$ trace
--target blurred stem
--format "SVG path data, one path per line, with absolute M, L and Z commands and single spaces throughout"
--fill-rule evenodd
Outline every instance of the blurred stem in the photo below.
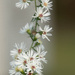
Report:
M 35 23 L 35 31 L 37 31 L 37 26 L 38 22 L 37 24 L 38 20 L 36 18 Z M 30 49 L 31 50 L 32 48 L 35 52 L 36 51 L 33 46 L 34 42 L 32 39 L 32 43 Z M 36 0 L 34 0 L 35 6 L 35 11 L 37 11 L 37 5 L 36 2 L 37 4 Z M 31 19 L 31 21 L 32 21 L 32 20 Z
M 34 43 L 34 40 L 31 45 L 30 50 L 31 50 Z
M 37 29 L 37 20 L 36 18 L 35 25 L 35 32 Z M 37 11 L 37 7 L 36 0 L 35 1 L 35 11 Z
M 32 46 L 33 50 L 37 52 L 37 50 L 33 47 Z
M 37 21 L 36 19 L 35 27 L 35 31 L 37 31 Z

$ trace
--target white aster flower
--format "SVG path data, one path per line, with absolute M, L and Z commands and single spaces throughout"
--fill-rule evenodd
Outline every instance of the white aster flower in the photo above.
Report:
M 14 67 L 10 70 L 9 69 L 9 74 L 12 75 L 21 75 L 20 71 L 19 73 L 19 68 L 16 66 Z
M 15 64 L 20 68 L 24 69 L 25 71 L 26 67 L 27 62 L 28 63 L 26 54 L 24 52 L 18 56 L 18 60 L 16 60 Z
M 18 61 L 17 59 L 15 64 L 19 67 L 24 69 L 25 70 L 27 64 L 35 60 L 36 60 L 36 58 L 37 54 L 33 52 L 35 51 L 32 50 L 27 52 L 25 53 L 26 52 L 21 52 L 23 53 L 18 56 Z
M 27 74 L 29 74 L 29 72 L 34 73 L 35 72 L 39 74 L 40 75 L 41 75 L 41 71 L 42 73 L 41 69 L 44 69 L 39 65 L 39 61 L 34 61 L 32 62 L 27 64 Z
M 16 7 L 23 9 L 24 7 L 24 9 L 28 7 L 30 2 L 30 0 L 20 0 L 18 1 L 20 2 L 16 3 Z
M 27 52 L 28 59 L 31 63 L 33 60 L 36 60 L 37 53 L 34 53 L 34 50 L 30 50 L 32 51 Z
M 34 17 L 33 15 L 34 18 L 38 18 L 37 17 L 41 19 L 41 23 L 43 23 L 45 20 L 45 22 L 51 19 L 49 18 L 51 17 L 47 17 L 51 14 L 50 13 L 48 10 L 44 10 L 44 9 L 40 7 L 36 9 L 38 10 L 34 13 L 36 13 Z
M 40 27 L 39 26 L 39 30 L 43 32 L 42 34 L 42 38 L 45 39 L 45 38 L 49 41 L 50 41 L 48 37 L 46 36 L 52 36 L 52 34 L 51 33 L 47 33 L 49 32 L 53 29 L 51 28 L 53 27 L 49 28 L 49 25 L 45 25 L 44 30 Z
M 22 34 L 26 32 L 31 33 L 31 31 L 34 25 L 32 24 L 34 23 L 29 24 L 27 23 L 21 30 L 20 28 L 20 33 L 22 33 Z
M 42 0 L 42 3 L 41 3 L 44 8 L 49 9 L 53 9 L 51 8 L 52 6 L 52 0 L 50 3 L 50 0 Z
M 37 47 L 37 51 L 38 57 L 37 55 L 38 60 L 42 61 L 46 63 L 47 63 L 46 58 L 45 60 L 45 56 L 47 52 L 48 51 L 41 51 L 43 50 L 39 47 Z
M 27 50 L 25 44 L 22 42 L 20 45 L 15 43 L 15 50 L 14 48 L 11 52 L 10 50 L 10 54 L 13 58 L 17 59 L 18 55 L 22 53 L 23 51 L 26 52 Z

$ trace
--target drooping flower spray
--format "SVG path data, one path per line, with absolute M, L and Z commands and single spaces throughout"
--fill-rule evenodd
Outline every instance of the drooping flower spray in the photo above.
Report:
M 13 60 L 14 61 L 10 62 L 11 67 L 12 67 L 9 71 L 10 75 L 42 75 L 43 64 L 41 63 L 45 62 L 43 63 L 47 63 L 47 59 L 46 61 L 45 56 L 47 52 L 46 50 L 45 52 L 45 49 L 43 45 L 41 39 L 40 41 L 40 37 L 42 37 L 42 39 L 47 39 L 49 41 L 51 40 L 47 37 L 50 36 L 52 36 L 52 34 L 50 33 L 52 29 L 53 28 L 48 26 L 50 25 L 46 25 L 45 24 L 44 29 L 42 29 L 40 23 L 39 25 L 39 21 L 42 23 L 46 22 L 50 20 L 50 14 L 51 16 L 50 12 L 52 5 L 52 1 L 48 0 L 38 0 L 40 4 L 38 6 L 36 0 L 20 0 L 18 1 L 20 2 L 16 3 L 16 7 L 23 9 L 25 9 L 29 6 L 32 1 L 34 1 L 35 9 L 35 11 L 32 17 L 32 18 L 31 22 L 26 24 L 25 26 L 20 29 L 20 33 L 23 34 L 27 33 L 30 37 L 32 41 L 32 43 L 29 49 L 27 49 L 24 42 L 20 43 L 22 44 L 16 44 L 15 42 L 15 47 L 10 53 L 11 57 L 12 55 Z

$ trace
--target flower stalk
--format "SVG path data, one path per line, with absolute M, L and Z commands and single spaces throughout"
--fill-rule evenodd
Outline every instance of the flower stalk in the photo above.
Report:
M 30 51 L 33 47 L 34 42 L 32 42 L 30 49 Z

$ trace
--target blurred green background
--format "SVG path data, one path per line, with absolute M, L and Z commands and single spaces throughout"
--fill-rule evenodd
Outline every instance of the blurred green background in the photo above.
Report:
M 55 72 L 52 73 L 55 73 L 51 75 L 75 75 L 75 0 L 55 0 L 56 3 L 54 4 L 56 5 L 55 8 L 56 12 L 54 12 L 56 15 L 56 30 L 57 28 L 56 33 L 56 43 L 55 41 L 56 45 L 56 59 L 57 63 L 56 66 L 55 70 L 56 68 Z

